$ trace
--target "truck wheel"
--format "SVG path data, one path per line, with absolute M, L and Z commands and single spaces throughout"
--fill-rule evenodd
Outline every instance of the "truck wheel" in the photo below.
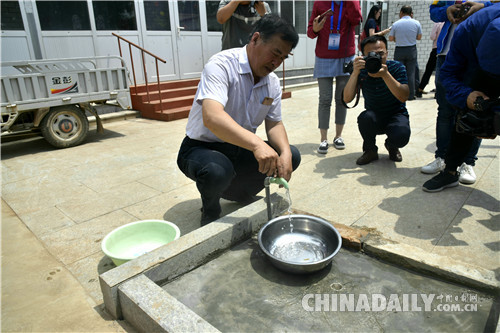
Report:
M 52 145 L 58 148 L 65 148 L 75 146 L 83 142 L 88 133 L 89 126 L 85 111 L 74 105 L 55 107 L 54 106 L 43 119 L 40 125 L 41 132 L 45 139 Z

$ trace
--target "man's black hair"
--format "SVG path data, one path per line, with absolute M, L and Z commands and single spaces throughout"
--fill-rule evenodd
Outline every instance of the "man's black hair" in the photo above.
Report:
M 381 41 L 385 44 L 386 48 L 388 47 L 387 40 L 384 36 L 374 35 L 364 39 L 361 43 L 361 51 L 363 54 L 364 56 L 364 50 L 366 45 L 370 43 L 378 43 L 376 42 Z
M 412 7 L 409 5 L 404 5 L 403 7 L 402 5 L 400 12 L 405 15 L 411 15 L 412 13 Z
M 276 34 L 280 35 L 281 39 L 292 44 L 292 49 L 295 48 L 299 41 L 299 37 L 294 27 L 289 22 L 278 15 L 270 13 L 263 16 L 257 23 L 254 29 L 249 37 L 251 38 L 255 32 L 259 32 L 264 42 L 266 42 L 273 36 Z

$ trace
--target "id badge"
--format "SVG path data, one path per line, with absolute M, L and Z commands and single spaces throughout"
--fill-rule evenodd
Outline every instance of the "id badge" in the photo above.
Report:
M 330 33 L 329 37 L 328 48 L 330 50 L 337 50 L 339 49 L 340 41 L 340 34 L 336 33 Z

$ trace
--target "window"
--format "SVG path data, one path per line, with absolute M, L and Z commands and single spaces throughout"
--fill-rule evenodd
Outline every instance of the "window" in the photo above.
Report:
M 281 1 L 281 17 L 285 19 L 288 22 L 293 25 L 294 24 L 293 19 L 293 1 Z
M 219 5 L 219 1 L 206 1 L 206 9 L 207 21 L 208 31 L 222 31 L 222 25 L 218 22 L 216 17 Z
M 183 31 L 201 31 L 200 24 L 200 20 L 199 1 L 192 1 L 178 0 L 178 6 L 180 26 L 184 28 Z
M 1 30 L 24 30 L 24 26 L 18 1 L 1 1 Z
M 306 1 L 295 1 L 295 28 L 298 34 L 304 34 L 306 33 L 308 21 L 309 17 L 306 17 L 307 13 L 306 6 Z
M 134 1 L 93 1 L 94 16 L 97 30 L 137 30 L 136 15 Z
M 308 1 L 308 14 L 307 19 L 308 17 L 308 23 L 309 21 L 309 20 L 312 14 L 313 6 L 314 2 L 312 1 Z
M 150 1 L 148 0 L 144 2 L 144 7 L 146 19 L 146 26 L 147 30 L 152 31 L 171 31 L 169 12 L 169 3 L 166 1 Z
M 278 1 L 274 1 L 272 0 L 270 1 L 266 1 L 268 4 L 270 8 L 271 12 L 271 13 L 278 14 L 279 14 Z
M 37 10 L 42 30 L 49 31 L 90 30 L 90 23 L 88 7 L 86 1 L 36 1 Z

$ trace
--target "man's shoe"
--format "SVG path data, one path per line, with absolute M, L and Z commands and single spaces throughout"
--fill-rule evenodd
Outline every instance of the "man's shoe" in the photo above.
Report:
M 328 150 L 329 146 L 327 141 L 325 139 L 319 146 L 317 150 L 318 153 L 322 154 L 326 154 Z
M 415 96 L 418 98 L 422 98 L 423 96 L 422 97 L 422 93 L 423 92 L 419 91 L 415 93 Z
M 345 149 L 345 144 L 342 138 L 343 137 L 339 137 L 335 139 L 334 138 L 333 144 L 336 149 L 341 150 Z
M 476 180 L 476 175 L 474 171 L 472 166 L 465 163 L 463 163 L 459 168 L 459 182 L 463 184 L 474 184 Z
M 206 213 L 205 212 L 203 207 L 201 207 L 200 210 L 202 214 L 201 215 L 201 219 L 200 223 L 202 227 L 203 226 L 220 218 L 220 209 L 218 214 L 214 214 L 212 211 L 210 214 Z
M 362 156 L 357 159 L 356 164 L 359 165 L 364 165 L 376 160 L 378 160 L 378 154 L 376 151 L 370 150 L 368 150 L 364 152 Z
M 389 156 L 390 160 L 397 162 L 401 162 L 402 160 L 402 156 L 400 150 L 397 148 L 392 148 L 388 147 L 387 143 L 385 143 L 385 146 L 389 153 Z
M 435 160 L 426 165 L 421 168 L 421 172 L 425 174 L 433 174 L 441 171 L 444 170 L 445 166 L 445 162 L 443 158 L 437 157 Z
M 453 175 L 446 170 L 442 171 L 431 179 L 424 183 L 422 189 L 427 192 L 437 192 L 441 191 L 446 188 L 453 187 L 457 186 L 459 183 L 458 178 L 459 178 L 458 174 Z
M 203 226 L 216 220 L 219 219 L 220 215 L 219 214 L 215 215 L 205 214 L 203 211 L 201 217 L 201 223 L 200 221 L 201 226 Z

